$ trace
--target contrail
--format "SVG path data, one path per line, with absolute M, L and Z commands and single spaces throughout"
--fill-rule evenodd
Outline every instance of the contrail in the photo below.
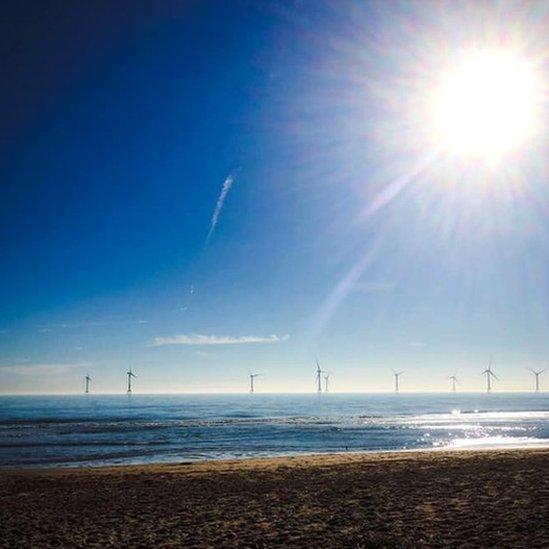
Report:
M 215 208 L 212 216 L 210 228 L 205 242 L 205 246 L 208 245 L 214 233 L 219 220 L 220 215 L 225 201 L 228 194 L 234 182 L 234 176 L 231 172 L 227 177 L 223 183 L 221 191 L 217 200 Z

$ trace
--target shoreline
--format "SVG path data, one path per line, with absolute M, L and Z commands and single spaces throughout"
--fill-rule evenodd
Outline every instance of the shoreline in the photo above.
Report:
M 522 445 L 508 445 L 453 447 L 446 446 L 405 449 L 373 450 L 346 450 L 334 452 L 303 452 L 258 456 L 249 456 L 222 458 L 211 458 L 191 460 L 149 461 L 130 463 L 101 463 L 93 464 L 89 462 L 46 465 L 25 465 L 18 467 L 9 465 L 0 467 L 0 473 L 39 471 L 45 472 L 52 471 L 78 471 L 106 469 L 157 468 L 179 466 L 187 466 L 205 464 L 255 462 L 260 462 L 264 460 L 298 460 L 302 458 L 315 458 L 328 460 L 332 457 L 359 456 L 366 456 L 403 455 L 445 454 L 449 456 L 463 453 L 512 452 L 549 451 L 549 440 L 538 443 Z
M 470 457 L 475 455 L 482 456 L 487 454 L 500 455 L 524 453 L 532 453 L 549 454 L 549 440 L 546 446 L 534 447 L 498 447 L 449 449 L 445 447 L 437 448 L 386 450 L 329 452 L 325 453 L 304 453 L 264 456 L 196 460 L 192 461 L 152 462 L 125 464 L 89 465 L 78 466 L 10 467 L 0 468 L 0 478 L 3 474 L 22 473 L 91 473 L 106 471 L 116 473 L 129 473 L 134 471 L 145 472 L 180 472 L 194 469 L 201 470 L 212 470 L 229 468 L 233 469 L 241 467 L 242 469 L 283 466 L 300 466 L 304 462 L 308 465 L 338 464 L 353 463 L 364 461 L 374 461 L 378 462 L 400 460 L 415 460 L 423 458 L 461 458 Z
M 545 547 L 549 545 L 549 477 L 543 473 L 549 469 L 549 449 L 533 449 L 400 451 L 396 452 L 320 454 L 303 456 L 82 468 L 0 470 L 0 547 L 55 546 L 124 547 L 130 546 L 197 547 L 315 547 L 442 547 L 514 546 Z

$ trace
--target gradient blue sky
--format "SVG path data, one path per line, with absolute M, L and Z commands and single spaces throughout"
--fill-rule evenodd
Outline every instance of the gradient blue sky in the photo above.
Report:
M 429 147 L 416 102 L 439 68 L 452 63 L 465 48 L 513 42 L 547 77 L 547 3 L 339 2 L 141 2 L 7 2 L 0 28 L 3 69 L 1 88 L 1 181 L 0 391 L 4 393 L 81 392 L 83 375 L 90 372 L 97 392 L 122 392 L 129 365 L 139 375 L 134 388 L 140 392 L 209 392 L 246 390 L 249 369 L 266 373 L 256 384 L 261 391 L 313 391 L 315 355 L 331 374 L 333 391 L 391 391 L 393 368 L 405 369 L 401 390 L 448 390 L 448 376 L 457 371 L 463 391 L 483 388 L 481 373 L 493 353 L 497 390 L 522 390 L 533 386 L 527 367 L 541 368 L 549 363 L 549 196 L 545 130 L 489 167 L 479 158 L 463 158 Z M 207 239 L 223 183 L 232 178 L 211 237 Z M 180 335 L 180 344 L 163 344 Z

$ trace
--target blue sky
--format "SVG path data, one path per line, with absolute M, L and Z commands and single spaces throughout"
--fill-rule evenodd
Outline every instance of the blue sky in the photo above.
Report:
M 532 384 L 527 367 L 542 368 L 549 362 L 549 195 L 544 131 L 489 166 L 477 158 L 463 158 L 429 145 L 416 102 L 438 66 L 449 62 L 469 45 L 510 37 L 540 67 L 547 69 L 544 3 L 471 5 L 460 10 L 453 3 L 282 2 L 120 2 L 115 12 L 109 2 L 10 5 L 0 33 L 6 72 L 2 84 L 2 190 L 0 232 L 3 265 L 0 290 L 0 391 L 7 393 L 81 392 L 83 375 L 90 372 L 97 392 L 121 392 L 129 365 L 139 376 L 134 387 L 141 392 L 209 392 L 246 390 L 248 370 L 263 372 L 258 391 L 313 391 L 315 356 L 331 373 L 333 391 L 391 391 L 393 368 L 405 369 L 401 390 L 448 390 L 448 376 L 457 371 L 463 391 L 483 388 L 480 372 L 493 354 L 500 390 L 528 389 Z

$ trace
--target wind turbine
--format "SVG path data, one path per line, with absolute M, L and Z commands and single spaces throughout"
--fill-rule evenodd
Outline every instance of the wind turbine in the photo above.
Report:
M 398 372 L 394 370 L 393 371 L 395 378 L 395 393 L 399 393 L 399 376 L 405 372 L 403 371 Z
M 85 378 L 85 394 L 89 394 L 89 385 L 92 380 L 92 378 L 88 375 L 86 375 Z
M 325 390 L 326 394 L 328 392 L 329 380 L 329 373 L 325 372 L 324 378 L 325 382 Z
M 250 393 L 254 393 L 254 378 L 263 375 L 259 373 L 251 373 L 251 371 L 249 375 L 250 379 Z
M 496 375 L 491 369 L 492 365 L 492 358 L 490 358 L 489 364 L 488 368 L 484 371 L 481 373 L 486 376 L 487 387 L 486 392 L 489 393 L 491 392 L 491 378 L 494 377 L 494 378 L 499 380 L 499 379 Z
M 320 366 L 318 360 L 316 360 L 317 369 L 316 372 L 317 392 L 317 393 L 321 393 L 322 391 L 322 387 L 321 378 L 323 371 L 322 371 Z
M 128 379 L 127 394 L 131 394 L 132 392 L 131 382 L 132 378 L 136 378 L 137 376 L 132 372 L 131 367 L 127 373 Z
M 456 393 L 456 385 L 458 382 L 458 380 L 455 374 L 451 376 L 450 375 L 449 380 L 453 381 L 452 382 L 452 392 Z
M 529 368 L 529 369 L 535 376 L 535 392 L 539 392 L 540 388 L 539 383 L 539 378 L 541 374 L 542 373 L 546 371 L 546 369 L 544 369 L 537 371 L 534 370 Z

